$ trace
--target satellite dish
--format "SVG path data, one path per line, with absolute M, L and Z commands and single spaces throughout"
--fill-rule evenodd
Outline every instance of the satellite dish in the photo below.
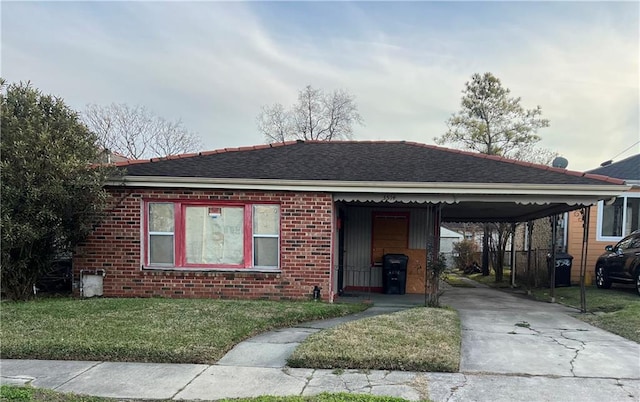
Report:
M 558 156 L 560 157 L 556 157 L 552 162 L 552 166 L 556 168 L 560 168 L 565 169 L 568 165 L 568 161 L 566 158 L 562 157 Z

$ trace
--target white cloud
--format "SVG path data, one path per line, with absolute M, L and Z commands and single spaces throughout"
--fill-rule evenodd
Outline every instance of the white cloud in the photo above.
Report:
M 375 16 L 368 12 L 371 5 L 337 3 L 349 24 L 332 27 L 329 20 L 318 35 L 305 26 L 305 19 L 271 20 L 256 8 L 275 7 L 276 3 L 101 3 L 98 10 L 88 3 L 3 3 L 2 69 L 7 80 L 32 80 L 35 86 L 62 96 L 75 108 L 82 109 L 86 103 L 124 102 L 143 105 L 168 118 L 183 118 L 185 125 L 201 133 L 208 148 L 249 145 L 263 142 L 255 127 L 255 118 L 262 105 L 278 102 L 288 105 L 296 101 L 297 91 L 307 85 L 326 89 L 345 88 L 355 95 L 366 125 L 356 129 L 356 139 L 404 139 L 430 143 L 446 129 L 445 120 L 458 109 L 462 88 L 473 72 L 492 71 L 528 108 L 540 104 L 552 127 L 542 130 L 543 145 L 568 157 L 571 169 L 591 169 L 638 140 L 638 16 L 626 16 L 625 22 L 601 13 L 567 17 L 558 13 L 545 15 L 545 5 L 538 5 L 530 23 L 490 15 L 455 19 L 450 26 L 425 18 L 424 24 L 414 24 L 419 18 L 400 20 L 398 11 L 389 17 L 379 10 Z M 427 3 L 411 7 L 448 7 L 444 4 Z M 291 7 L 305 8 L 305 4 L 291 3 Z M 466 4 L 455 4 L 458 13 Z

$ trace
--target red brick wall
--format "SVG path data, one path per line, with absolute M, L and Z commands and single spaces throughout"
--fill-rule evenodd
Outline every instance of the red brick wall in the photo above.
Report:
M 322 299 L 329 300 L 330 286 L 333 206 L 331 194 L 317 193 L 239 191 L 221 191 L 174 189 L 110 188 L 111 197 L 108 208 L 108 216 L 76 251 L 74 255 L 74 279 L 79 280 L 81 270 L 105 269 L 104 288 L 104 297 L 151 297 L 272 299 L 277 300 L 310 298 L 315 285 L 322 287 Z M 221 200 L 255 202 L 276 202 L 280 204 L 281 220 L 280 273 L 226 271 L 220 270 L 185 271 L 178 268 L 172 271 L 141 269 L 141 219 L 143 199 Z

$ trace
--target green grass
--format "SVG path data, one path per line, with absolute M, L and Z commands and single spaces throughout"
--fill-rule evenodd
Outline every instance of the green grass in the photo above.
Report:
M 460 274 L 452 272 L 449 272 L 444 275 L 442 279 L 450 285 L 454 287 L 471 288 L 475 287 L 475 285 L 465 280 L 459 275 L 463 275 L 461 274 Z
M 85 299 L 54 298 L 23 302 L 3 302 L 0 335 L 2 341 L 1 358 L 121 361 L 184 363 L 214 363 L 237 343 L 256 334 L 275 328 L 290 326 L 301 322 L 344 315 L 364 310 L 366 306 L 362 304 L 334 304 L 306 302 L 245 301 L 197 299 L 111 299 L 105 298 Z
M 271 396 L 264 396 L 253 398 L 227 399 L 222 401 L 229 402 L 233 401 L 236 402 L 405 402 L 406 400 L 402 398 L 386 396 L 377 396 L 368 394 L 346 393 L 323 393 L 313 396 L 289 396 L 285 397 Z
M 598 289 L 594 286 L 586 287 L 586 302 L 588 314 L 578 314 L 576 317 L 593 325 L 640 343 L 640 298 L 636 294 L 635 289 L 619 287 L 610 289 Z M 555 288 L 556 301 L 573 307 L 580 308 L 580 290 L 579 286 Z M 546 301 L 550 300 L 550 289 L 533 289 L 533 295 L 536 299 Z
M 510 288 L 511 286 L 510 278 L 511 270 L 509 269 L 504 269 L 503 276 L 503 280 L 499 282 L 496 282 L 495 277 L 495 271 L 491 269 L 490 275 L 484 276 L 480 273 L 470 274 L 472 275 L 467 275 L 468 278 L 491 287 L 498 288 Z
M 288 361 L 289 365 L 296 367 L 323 368 L 348 368 L 394 370 L 452 372 L 457 372 L 460 358 L 460 322 L 456 311 L 442 308 L 438 309 L 421 307 L 395 313 L 373 317 L 346 323 L 310 336 L 298 347 Z
M 120 401 L 118 399 L 81 395 L 70 393 L 63 393 L 50 390 L 27 387 L 22 387 L 2 385 L 0 388 L 0 401 L 13 402 L 112 402 Z M 293 396 L 287 397 L 263 396 L 252 398 L 230 399 L 222 400 L 228 402 L 338 402 L 403 402 L 407 400 L 395 397 L 377 396 L 365 394 L 339 393 L 323 393 L 315 396 Z
M 90 396 L 67 393 L 63 393 L 50 390 L 37 388 L 2 385 L 0 388 L 0 401 L 7 402 L 38 402 L 42 401 L 53 402 L 115 402 L 115 399 Z

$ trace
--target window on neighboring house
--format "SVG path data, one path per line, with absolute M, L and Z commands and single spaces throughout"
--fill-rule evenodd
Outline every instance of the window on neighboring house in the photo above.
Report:
M 223 205 L 198 202 L 177 202 L 147 202 L 147 210 L 148 214 L 147 225 L 148 236 L 146 242 L 148 266 L 166 266 L 188 268 L 249 268 L 276 269 L 279 264 L 280 212 L 278 205 L 268 204 Z
M 617 241 L 636 230 L 640 229 L 640 193 L 632 193 L 616 198 L 612 204 L 607 205 L 600 201 L 598 205 L 597 236 L 597 240 L 602 241 Z

